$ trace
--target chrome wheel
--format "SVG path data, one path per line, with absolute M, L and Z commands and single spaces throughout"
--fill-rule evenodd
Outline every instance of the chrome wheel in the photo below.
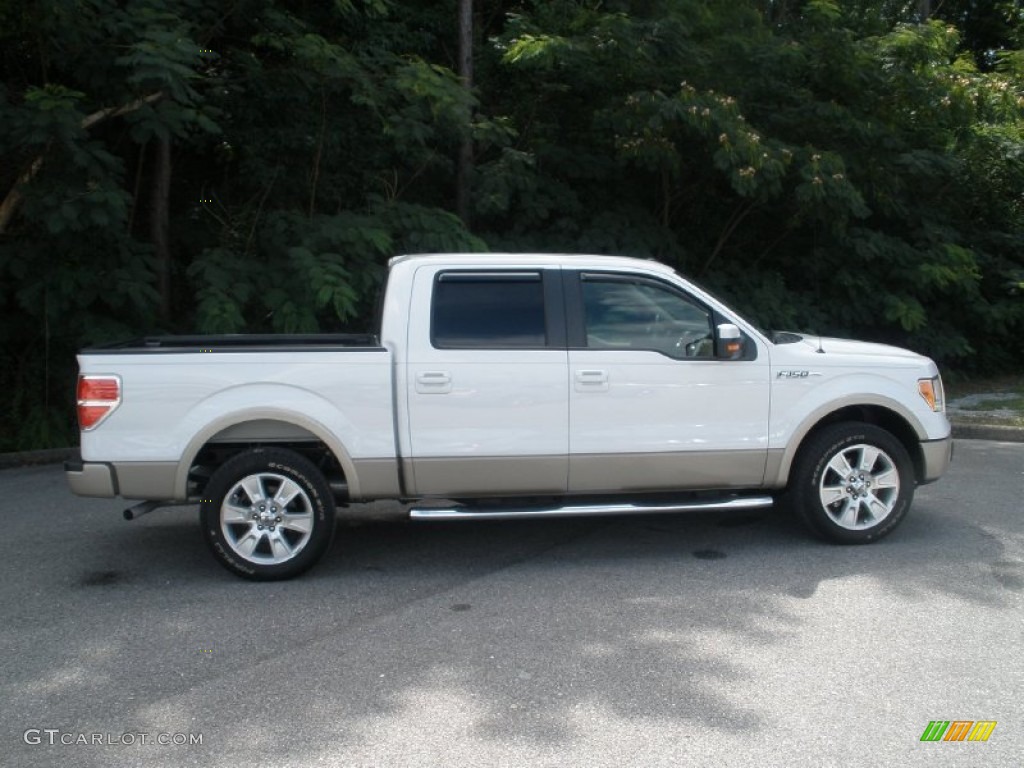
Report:
M 857 531 L 876 527 L 892 513 L 900 497 L 900 473 L 892 457 L 877 446 L 864 443 L 858 443 L 844 447 L 829 459 L 821 475 L 818 488 L 820 502 L 824 511 L 835 524 L 846 530 Z
M 281 474 L 262 472 L 245 476 L 233 485 L 225 496 L 220 508 L 220 528 L 226 543 L 236 554 L 251 563 L 261 565 L 276 565 L 293 559 L 309 542 L 314 524 L 314 508 L 306 491 L 293 480 Z
M 199 512 L 201 526 L 207 543 L 219 563 L 234 574 L 255 581 L 267 581 L 291 578 L 309 569 L 330 548 L 335 526 L 335 505 L 331 489 L 322 472 L 309 458 L 289 449 L 275 446 L 250 448 L 231 457 L 215 470 L 203 491 Z

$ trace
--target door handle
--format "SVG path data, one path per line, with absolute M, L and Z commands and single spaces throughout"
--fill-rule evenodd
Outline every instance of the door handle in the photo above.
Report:
M 609 376 L 606 370 L 597 370 L 583 369 L 575 371 L 574 380 L 574 389 L 578 392 L 605 392 L 609 391 Z
M 575 374 L 576 381 L 581 384 L 606 384 L 608 381 L 608 375 L 606 371 L 600 370 L 577 370 Z
M 417 374 L 415 378 L 417 392 L 427 394 L 442 394 L 451 392 L 452 386 L 452 381 L 451 376 L 448 372 L 442 371 L 425 371 Z

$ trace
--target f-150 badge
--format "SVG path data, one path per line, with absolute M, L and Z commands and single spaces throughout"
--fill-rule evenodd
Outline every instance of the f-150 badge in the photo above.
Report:
M 784 379 L 807 378 L 813 376 L 819 376 L 824 375 L 820 372 L 814 372 L 807 370 L 781 370 L 777 372 L 776 379 Z

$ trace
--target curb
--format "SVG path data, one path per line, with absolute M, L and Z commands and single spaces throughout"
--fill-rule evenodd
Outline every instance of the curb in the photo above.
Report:
M 79 448 L 62 448 L 46 449 L 8 453 L 0 453 L 0 469 L 4 469 L 25 466 L 60 463 L 78 456 Z
M 1024 427 L 966 423 L 952 423 L 952 436 L 956 439 L 988 440 L 995 441 L 1024 443 Z

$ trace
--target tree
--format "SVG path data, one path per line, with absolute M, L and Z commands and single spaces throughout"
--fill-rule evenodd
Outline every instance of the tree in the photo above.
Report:
M 0 242 L 0 305 L 19 312 L 0 331 L 1 381 L 19 394 L 10 405 L 0 447 L 65 442 L 72 433 L 69 378 L 77 345 L 151 331 L 313 330 L 363 322 L 386 258 L 397 250 L 483 248 L 445 208 L 454 182 L 453 156 L 466 131 L 473 98 L 451 70 L 416 54 L 417 47 L 434 57 L 442 45 L 422 36 L 415 10 L 405 19 L 383 0 L 310 7 L 296 11 L 273 0 L 244 0 L 221 9 L 188 0 L 147 0 L 124 7 L 113 1 L 0 4 L 0 199 L 4 233 Z
M 487 249 L 610 252 L 656 257 L 707 282 L 765 325 L 864 336 L 913 346 L 964 372 L 1012 370 L 1024 356 L 1024 138 L 1020 7 L 1011 0 L 846 0 L 552 0 L 445 0 L 431 5 L 400 0 L 350 0 L 309 4 L 240 0 L 222 7 L 191 0 L 0 1 L 0 310 L 0 383 L 16 395 L 5 406 L 0 448 L 64 443 L 72 439 L 73 352 L 80 344 L 151 332 L 363 329 L 371 322 L 373 298 L 389 256 L 408 251 Z
M 472 0 L 459 0 L 459 50 L 458 54 L 459 64 L 458 71 L 464 87 L 471 92 L 473 87 L 473 7 Z M 470 177 L 473 159 L 472 138 L 468 131 L 461 141 L 459 152 L 456 197 L 456 209 L 460 218 L 468 225 L 470 220 Z
M 511 239 L 656 256 L 705 279 L 768 325 L 861 335 L 911 345 L 966 368 L 993 369 L 1006 365 L 1005 346 L 987 343 L 998 325 L 1020 329 L 1022 304 L 1012 287 L 1021 265 L 1021 222 L 1015 201 L 1009 207 L 983 192 L 999 177 L 999 200 L 1020 201 L 1021 103 L 1009 77 L 980 72 L 960 55 L 957 31 L 936 21 L 899 23 L 864 35 L 858 11 L 827 0 L 813 0 L 788 8 L 785 23 L 750 4 L 658 2 L 630 14 L 582 3 L 547 3 L 512 18 L 496 51 L 511 75 L 500 90 L 515 125 L 524 126 L 516 150 L 490 165 L 492 196 L 482 196 L 494 242 L 511 230 Z M 1018 331 L 1005 340 L 1020 351 Z

